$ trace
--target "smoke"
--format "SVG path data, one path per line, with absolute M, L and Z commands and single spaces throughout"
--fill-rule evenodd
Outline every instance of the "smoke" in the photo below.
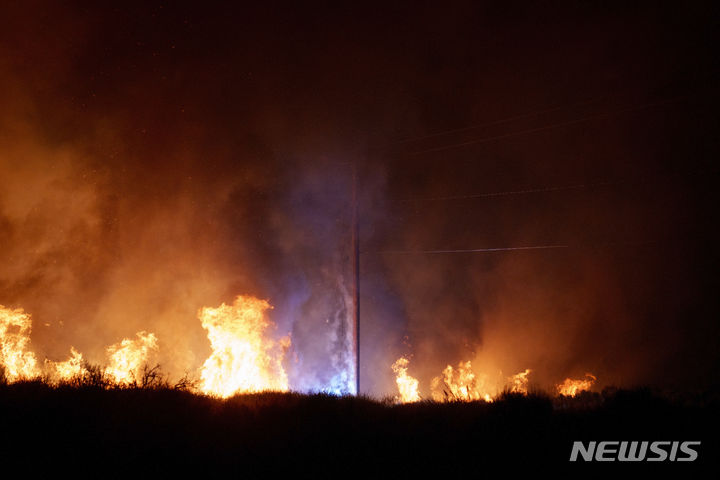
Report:
M 343 393 L 355 391 L 352 328 L 353 317 L 350 290 L 350 209 L 348 163 L 340 164 L 337 172 L 329 172 L 327 162 L 308 162 L 305 167 L 282 171 L 268 155 L 234 151 L 227 157 L 215 154 L 209 167 L 202 152 L 190 153 L 186 148 L 162 152 L 162 159 L 124 147 L 113 151 L 112 157 L 99 160 L 92 154 L 105 148 L 109 139 L 92 135 L 96 127 L 91 123 L 81 145 L 46 146 L 48 141 L 30 127 L 15 125 L 16 133 L 3 141 L 1 166 L 2 272 L 0 283 L 4 303 L 24 307 L 35 319 L 33 342 L 44 355 L 55 358 L 65 354 L 71 344 L 93 361 L 102 361 L 105 347 L 140 330 L 153 331 L 159 338 L 161 364 L 175 375 L 195 370 L 210 351 L 196 315 L 200 307 L 217 305 L 242 292 L 268 298 L 275 307 L 272 317 L 278 325 L 278 335 L 292 333 L 295 362 L 290 367 L 293 388 Z M 270 175 L 281 176 L 274 184 L 267 180 Z M 114 138 L 110 143 L 115 147 L 123 141 Z
M 714 354 L 708 321 L 716 311 L 707 301 L 715 259 L 696 254 L 714 242 L 697 238 L 713 224 L 707 205 L 714 203 L 695 179 L 680 176 L 691 153 L 693 168 L 712 166 L 712 108 L 694 104 L 581 124 L 430 155 L 412 152 L 571 121 L 633 104 L 686 93 L 688 77 L 712 85 L 701 41 L 691 35 L 679 46 L 662 21 L 664 13 L 594 12 L 589 5 L 559 16 L 532 10 L 516 19 L 471 2 L 440 16 L 431 7 L 347 12 L 329 8 L 315 16 L 300 8 L 278 12 L 256 7 L 242 11 L 130 2 L 123 10 L 38 3 L 33 9 L 4 6 L 9 24 L 0 39 L 0 304 L 23 308 L 33 316 L 32 350 L 53 360 L 65 359 L 71 345 L 92 362 L 104 362 L 106 347 L 143 330 L 157 335 L 159 363 L 174 376 L 197 371 L 211 351 L 197 315 L 200 308 L 230 304 L 239 293 L 269 300 L 276 337 L 291 336 L 286 368 L 291 389 L 353 392 L 355 381 L 352 332 L 351 189 L 353 162 L 359 165 L 361 272 L 361 377 L 363 391 L 381 396 L 396 391 L 391 366 L 401 355 L 411 355 L 408 373 L 420 379 L 420 392 L 427 396 L 430 380 L 447 366 L 468 360 L 490 376 L 532 369 L 531 380 L 545 386 L 570 375 L 597 374 L 599 383 L 702 383 Z M 570 249 L 489 254 L 389 254 L 380 252 L 560 244 Z M 433 197 L 607 182 L 610 186 L 468 200 L 426 201 Z M 546 112 L 487 127 L 385 147 L 392 140 L 515 116 L 524 112 Z M 668 368 L 683 353 L 688 364 Z
M 237 110 L 229 110 L 221 93 L 197 81 L 186 82 L 183 76 L 206 77 L 209 59 L 194 53 L 193 38 L 173 44 L 145 29 L 126 47 L 124 33 L 108 27 L 124 12 L 88 12 L 76 18 L 74 9 L 55 11 L 58 20 L 37 44 L 21 45 L 19 39 L 27 26 L 5 34 L 2 51 L 14 52 L 2 70 L 2 134 L 0 146 L 0 210 L 1 252 L 0 295 L 5 305 L 23 308 L 33 316 L 32 349 L 51 360 L 64 359 L 71 345 L 92 362 L 105 363 L 107 346 L 146 330 L 158 338 L 158 362 L 172 376 L 196 372 L 211 351 L 197 314 L 201 307 L 230 303 L 238 293 L 266 299 L 273 305 L 270 315 L 278 338 L 290 333 L 292 344 L 286 367 L 292 389 L 346 393 L 355 391 L 351 254 L 351 197 L 352 165 L 359 157 L 358 147 L 340 139 L 342 149 L 322 139 L 338 127 L 307 126 L 301 117 L 291 123 L 280 105 L 245 96 L 242 85 L 232 93 Z M 362 195 L 374 196 L 383 175 L 366 172 L 363 182 L 373 190 Z M 37 29 L 48 27 L 44 15 L 25 19 Z M 94 48 L 97 41 L 106 46 L 121 43 L 106 56 Z M 183 60 L 172 57 L 182 47 Z M 183 18 L 178 31 L 186 31 Z

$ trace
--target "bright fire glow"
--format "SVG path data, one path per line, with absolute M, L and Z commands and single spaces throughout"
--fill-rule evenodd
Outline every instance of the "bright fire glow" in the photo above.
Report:
M 283 366 L 284 357 L 291 344 L 289 334 L 277 341 L 270 336 L 274 326 L 265 313 L 273 307 L 266 301 L 249 296 L 238 296 L 232 305 L 221 304 L 218 308 L 203 307 L 197 315 L 207 332 L 212 351 L 200 370 L 200 391 L 206 394 L 226 398 L 238 393 L 269 391 L 289 391 L 288 377 Z M 8 383 L 41 378 L 50 383 L 57 384 L 83 377 L 89 372 L 82 354 L 72 346 L 69 358 L 63 361 L 46 360 L 39 364 L 35 353 L 30 350 L 31 316 L 21 308 L 13 309 L 0 305 L 0 372 Z M 490 382 L 487 375 L 473 371 L 471 361 L 461 362 L 455 367 L 449 365 L 431 383 L 431 396 L 436 401 L 493 401 L 501 391 L 524 395 L 528 395 L 530 368 L 509 377 L 499 376 L 495 382 Z M 102 371 L 111 385 L 142 385 L 144 373 L 151 355 L 159 351 L 157 336 L 141 330 L 134 339 L 125 339 L 107 348 L 108 364 Z M 420 402 L 419 381 L 408 374 L 409 361 L 408 357 L 400 357 L 392 365 L 399 394 L 395 400 L 400 403 Z M 574 397 L 583 391 L 589 391 L 598 379 L 590 373 L 586 373 L 584 380 L 568 378 L 554 387 L 559 395 Z
M 449 365 L 443 370 L 442 376 L 434 377 L 431 383 L 432 398 L 436 401 L 470 401 L 483 400 L 487 402 L 492 402 L 502 389 L 504 381 L 506 390 L 512 393 L 527 395 L 528 391 L 528 377 L 532 370 L 527 369 L 504 380 L 499 380 L 496 384 L 491 384 L 486 374 L 477 374 L 473 371 L 471 361 L 460 362 L 456 369 Z
M 158 350 L 157 339 L 153 333 L 148 333 L 143 331 L 136 334 L 136 340 L 126 339 L 107 348 L 110 362 L 109 366 L 105 369 L 105 373 L 111 380 L 120 385 L 140 382 L 142 378 L 142 370 L 147 364 L 150 353 Z
M 30 340 L 29 336 L 31 331 L 31 317 L 21 309 L 10 309 L 0 305 L 0 365 L 4 371 L 5 378 L 9 383 L 40 376 L 35 354 L 27 349 Z
M 407 374 L 409 361 L 406 357 L 401 357 L 392 365 L 392 369 L 396 375 L 396 381 L 400 395 L 395 399 L 401 403 L 409 403 L 421 401 L 421 398 L 418 392 L 418 380 Z
M 71 347 L 71 355 L 67 360 L 60 362 L 54 362 L 46 360 L 46 368 L 50 371 L 51 378 L 56 382 L 70 381 L 71 380 L 83 376 L 87 371 L 83 365 L 83 356 L 73 347 Z
M 531 372 L 530 368 L 525 370 L 525 371 L 512 376 L 508 379 L 509 383 L 509 391 L 512 393 L 519 393 L 527 396 L 528 390 L 528 376 Z
M 433 399 L 437 401 L 470 401 L 479 400 L 492 401 L 492 397 L 485 384 L 484 377 L 478 378 L 472 370 L 471 361 L 460 362 L 456 370 L 450 364 L 443 370 L 442 377 L 434 377 L 431 383 L 431 390 Z
M 265 312 L 273 307 L 266 301 L 249 296 L 238 296 L 232 305 L 223 304 L 217 308 L 204 308 L 200 310 L 199 317 L 211 343 L 212 353 L 204 363 L 201 372 L 201 391 L 225 398 L 237 393 L 271 390 L 276 391 L 288 391 L 288 379 L 282 364 L 285 353 L 290 346 L 290 337 L 287 336 L 276 342 L 269 338 L 267 330 L 273 325 L 267 318 Z
M 582 391 L 589 391 L 597 379 L 593 374 L 585 373 L 586 379 L 582 380 L 582 379 L 577 380 L 569 378 L 566 379 L 561 383 L 556 386 L 559 395 L 574 397 Z

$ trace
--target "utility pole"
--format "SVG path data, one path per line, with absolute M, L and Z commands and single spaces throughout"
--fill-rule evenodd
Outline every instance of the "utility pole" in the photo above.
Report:
M 354 334 L 356 395 L 360 395 L 360 260 L 359 237 L 358 193 L 358 163 L 357 158 L 353 160 L 352 189 L 352 233 L 353 277 L 353 290 Z

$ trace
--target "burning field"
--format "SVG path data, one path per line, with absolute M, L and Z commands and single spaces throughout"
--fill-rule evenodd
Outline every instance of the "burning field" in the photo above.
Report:
M 264 5 L 260 3 L 128 1 L 116 6 L 94 2 L 36 0 L 1 4 L 0 53 L 0 430 L 2 459 L 23 458 L 27 466 L 80 463 L 113 477 L 142 466 L 152 476 L 167 471 L 227 472 L 257 476 L 266 470 L 307 470 L 321 477 L 355 468 L 380 475 L 389 463 L 398 471 L 479 476 L 491 462 L 512 470 L 519 462 L 566 467 L 571 453 L 602 459 L 613 441 L 648 441 L 645 450 L 676 464 L 698 440 L 698 465 L 718 455 L 714 438 L 720 387 L 720 308 L 718 304 L 718 94 L 717 9 L 713 2 L 663 6 L 593 5 L 587 2 L 505 5 L 460 0 L 449 5 L 409 2 Z
M 284 368 L 284 358 L 292 343 L 289 334 L 276 341 L 268 330 L 276 326 L 268 319 L 266 311 L 272 308 L 269 302 L 252 297 L 238 296 L 232 305 L 223 304 L 216 308 L 203 307 L 197 314 L 207 335 L 212 351 L 199 370 L 177 379 L 197 393 L 222 398 L 226 398 L 239 394 L 269 391 L 286 392 L 290 390 L 287 373 Z M 61 361 L 45 359 L 41 362 L 35 352 L 29 349 L 32 326 L 32 317 L 20 308 L 14 310 L 0 306 L 0 373 L 5 383 L 41 381 L 53 386 L 83 384 L 91 380 L 111 388 L 143 386 L 163 375 L 159 364 L 152 363 L 159 353 L 158 339 L 155 334 L 144 331 L 137 332 L 134 338 L 127 338 L 107 347 L 105 363 L 93 366 L 83 359 L 83 354 L 71 346 L 68 358 Z M 502 393 L 528 395 L 530 368 L 504 379 L 489 380 L 487 375 L 474 373 L 471 362 L 461 362 L 455 369 L 450 364 L 431 383 L 430 397 L 436 402 L 479 401 L 491 402 Z M 398 393 L 393 399 L 398 403 L 409 403 L 421 401 L 418 380 L 408 374 L 409 360 L 402 356 L 390 367 L 395 374 Z M 588 373 L 585 379 L 566 379 L 555 386 L 554 394 L 571 397 L 592 390 L 596 377 Z M 328 389 L 320 391 L 335 393 Z
M 72 346 L 67 360 L 40 362 L 30 345 L 31 317 L 21 309 L 0 308 L 1 369 L 0 404 L 3 432 L 0 450 L 38 474 L 66 467 L 69 458 L 80 463 L 71 470 L 81 475 L 105 472 L 124 476 L 142 468 L 143 475 L 223 474 L 261 476 L 298 473 L 326 476 L 362 459 L 373 459 L 354 468 L 356 475 L 465 475 L 469 458 L 482 458 L 486 465 L 512 465 L 520 454 L 524 461 L 512 468 L 517 474 L 541 467 L 570 472 L 567 449 L 579 438 L 693 438 L 693 444 L 702 445 L 702 461 L 682 471 L 701 471 L 715 465 L 714 457 L 707 455 L 718 447 L 715 434 L 720 423 L 720 397 L 703 395 L 671 395 L 647 389 L 596 388 L 597 378 L 588 372 L 583 379 L 565 379 L 547 393 L 530 388 L 531 369 L 493 381 L 488 375 L 476 372 L 470 361 L 447 367 L 430 382 L 430 399 L 424 399 L 417 379 L 409 375 L 410 361 L 403 356 L 392 364 L 398 393 L 380 400 L 361 395 L 291 392 L 283 361 L 292 344 L 289 335 L 273 341 L 267 311 L 272 308 L 267 301 L 239 295 L 232 304 L 203 308 L 197 313 L 213 350 L 197 372 L 174 379 L 151 361 L 158 355 L 161 342 L 154 334 L 142 331 L 105 348 L 106 364 L 91 364 Z M 675 460 L 680 441 L 675 441 L 672 451 L 658 450 L 667 459 Z M 39 440 L 55 447 L 43 451 L 39 463 L 35 446 Z M 642 462 L 648 449 L 642 446 L 642 459 L 635 446 L 629 455 Z

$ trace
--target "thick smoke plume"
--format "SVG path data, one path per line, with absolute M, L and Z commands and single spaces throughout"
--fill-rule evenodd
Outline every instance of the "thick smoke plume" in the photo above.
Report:
M 450 365 L 469 360 L 486 375 L 503 377 L 532 368 L 531 381 L 543 387 L 590 370 L 601 384 L 656 384 L 689 388 L 713 384 L 717 352 L 714 291 L 714 192 L 717 124 L 712 90 L 717 74 L 702 6 L 684 12 L 628 10 L 575 5 L 570 9 L 524 7 L 507 14 L 469 1 L 441 14 L 427 6 L 324 8 L 318 10 L 188 6 L 132 1 L 117 9 L 79 2 L 64 6 L 40 1 L 31 6 L 3 5 L 0 54 L 0 304 L 32 314 L 32 348 L 40 360 L 65 361 L 71 345 L 91 362 L 103 362 L 107 347 L 144 330 L 157 336 L 159 363 L 174 376 L 199 370 L 211 350 L 197 313 L 247 295 L 268 301 L 276 340 L 289 335 L 293 343 L 283 360 L 291 390 L 355 391 L 352 327 L 352 171 L 358 165 L 361 261 L 361 342 L 363 391 L 378 395 L 397 394 L 392 366 L 401 355 L 409 357 L 408 374 L 419 379 L 419 394 L 429 397 L 431 380 Z M 417 251 L 564 244 L 564 249 L 490 254 L 430 254 Z

